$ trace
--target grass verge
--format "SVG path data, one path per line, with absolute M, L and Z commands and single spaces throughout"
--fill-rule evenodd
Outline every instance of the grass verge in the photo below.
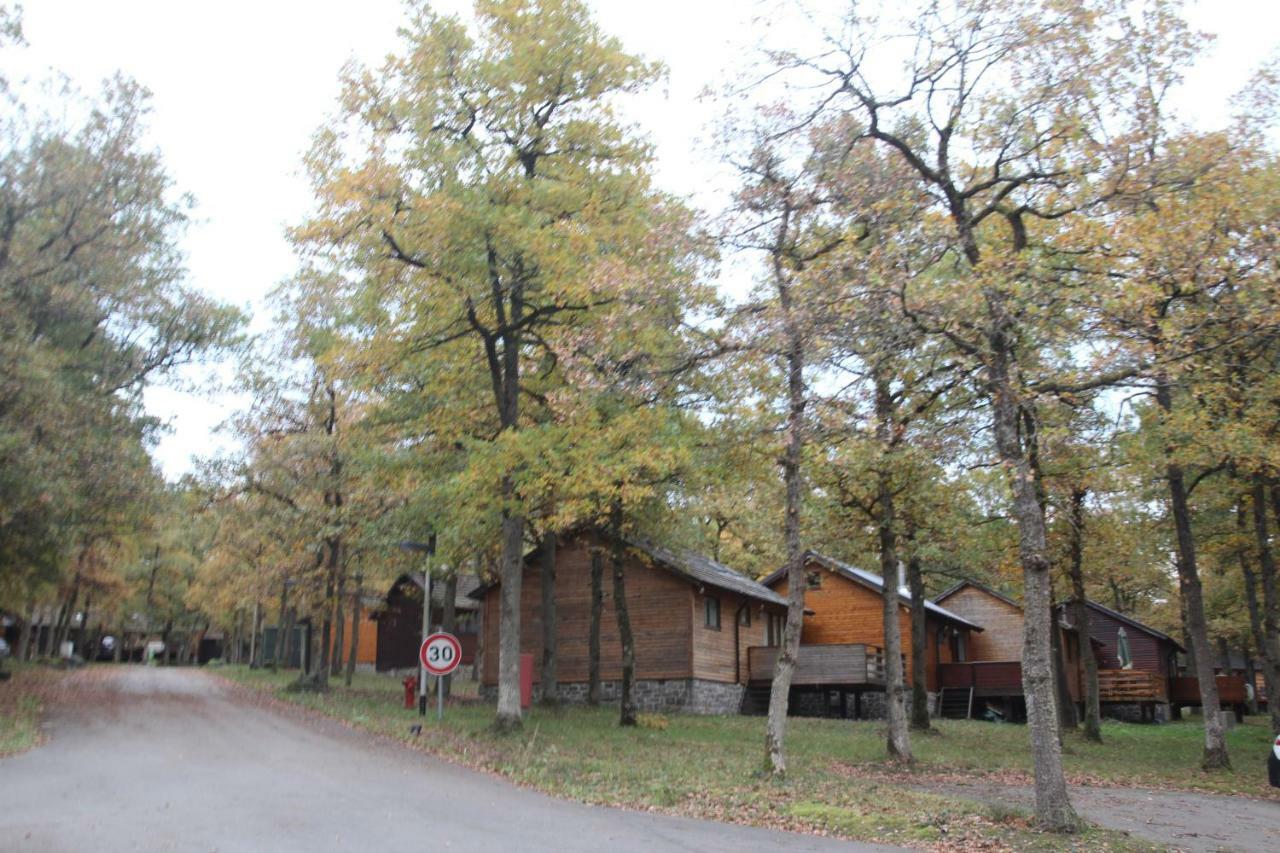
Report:
M 23 752 L 39 744 L 42 738 L 39 724 L 43 708 L 44 690 L 53 679 L 57 677 L 57 673 L 40 667 L 9 662 L 7 666 L 12 675 L 8 680 L 0 681 L 0 758 Z
M 455 762 L 502 775 L 515 783 L 584 802 L 736 822 L 802 832 L 947 850 L 1150 850 L 1158 848 L 1123 834 L 1093 829 L 1070 839 L 1033 832 L 1026 814 L 1016 809 L 985 807 L 875 778 L 884 749 L 878 724 L 806 719 L 792 720 L 788 739 L 790 771 L 784 782 L 770 779 L 761 770 L 763 720 L 759 718 L 644 715 L 641 727 L 621 729 L 614 708 L 533 708 L 519 733 L 503 736 L 492 732 L 493 708 L 474 699 L 473 686 L 448 705 L 443 723 L 435 721 L 434 706 L 425 720 L 401 706 L 402 689 L 397 679 L 359 674 L 350 689 L 339 685 L 324 693 L 285 691 L 294 674 L 225 666 L 217 672 L 248 687 L 376 734 L 386 736 Z M 940 737 L 919 738 L 926 768 L 934 765 L 936 752 L 950 748 L 952 725 Z M 419 736 L 409 732 L 419 721 L 424 725 Z M 993 725 L 973 723 L 956 727 L 982 726 L 991 733 Z M 865 774 L 849 761 L 866 763 Z

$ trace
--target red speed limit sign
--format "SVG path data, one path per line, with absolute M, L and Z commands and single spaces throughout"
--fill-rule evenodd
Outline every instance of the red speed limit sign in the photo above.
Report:
M 430 635 L 422 642 L 419 655 L 420 661 L 427 672 L 434 676 L 445 676 L 453 672 L 461 663 L 461 647 L 457 638 L 450 633 L 438 632 Z

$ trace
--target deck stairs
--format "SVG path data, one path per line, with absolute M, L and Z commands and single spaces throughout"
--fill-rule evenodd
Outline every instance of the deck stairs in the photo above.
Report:
M 750 685 L 744 690 L 740 711 L 742 715 L 761 716 L 767 714 L 770 699 L 771 685 Z
M 961 688 L 944 688 L 940 699 L 939 714 L 942 718 L 953 719 L 966 719 L 972 716 L 974 689 L 969 687 Z

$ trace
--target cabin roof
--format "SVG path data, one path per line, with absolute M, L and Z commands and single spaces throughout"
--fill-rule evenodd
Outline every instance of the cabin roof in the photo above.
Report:
M 802 557 L 805 563 L 814 562 L 832 571 L 871 589 L 878 593 L 883 593 L 884 581 L 881 576 L 813 551 L 806 551 Z M 926 599 L 924 605 L 927 612 L 941 619 L 959 624 L 972 630 L 983 631 L 982 627 Z M 763 585 L 770 586 L 782 579 L 786 571 L 785 564 L 762 580 Z M 899 597 L 905 603 L 912 601 L 909 589 L 899 586 Z
M 959 592 L 965 587 L 971 587 L 1006 603 L 1021 611 L 1023 606 L 1010 597 L 976 581 L 965 578 L 935 597 L 933 601 L 940 604 L 945 599 Z
M 1172 644 L 1177 650 L 1185 653 L 1186 649 L 1176 640 L 1170 636 L 1135 619 L 1103 605 L 1091 599 L 1086 599 L 1086 604 L 1090 607 L 1133 628 L 1142 631 L 1163 641 Z M 1058 605 L 1065 612 L 1067 604 L 1063 602 Z
M 472 574 L 460 574 L 457 578 L 457 588 L 455 598 L 455 608 L 461 610 L 475 610 L 479 607 L 472 594 L 476 590 L 482 585 L 479 577 Z M 445 583 L 439 579 L 433 579 L 431 591 L 432 605 L 444 607 Z M 401 575 L 391 587 L 392 590 L 406 580 L 410 581 L 420 589 L 424 588 L 424 574 L 420 572 Z
M 788 601 L 760 583 L 724 565 L 692 551 L 668 549 L 649 540 L 637 537 L 622 537 L 622 542 L 627 548 L 640 553 L 656 564 L 692 583 L 711 586 L 772 604 L 786 606 Z M 477 586 L 468 594 L 475 599 L 482 598 L 489 590 L 499 585 L 499 580 L 495 579 Z M 524 556 L 526 562 L 538 554 L 536 550 Z

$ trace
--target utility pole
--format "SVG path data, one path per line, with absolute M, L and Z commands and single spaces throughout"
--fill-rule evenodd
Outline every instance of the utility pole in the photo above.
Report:
M 431 560 L 436 548 L 436 535 L 433 531 L 429 536 L 427 542 L 403 541 L 398 544 L 401 549 L 426 554 L 426 559 L 422 584 L 424 597 L 421 638 L 423 643 L 431 632 L 430 620 L 431 600 Z M 419 690 L 418 694 L 419 716 L 426 716 L 427 696 L 427 673 L 424 665 L 419 660 Z

